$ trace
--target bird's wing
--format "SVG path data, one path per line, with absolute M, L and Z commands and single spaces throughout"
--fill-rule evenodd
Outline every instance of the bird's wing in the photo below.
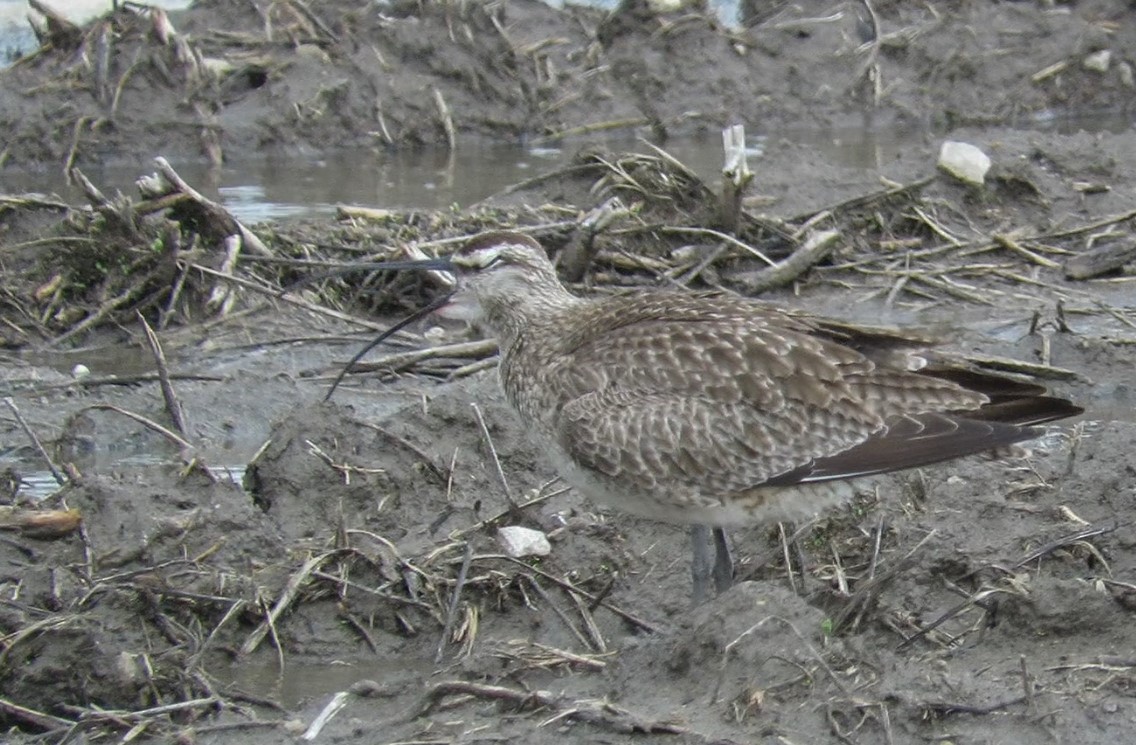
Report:
M 717 300 L 705 310 L 670 304 L 665 315 L 634 317 L 643 307 L 630 308 L 618 319 L 593 317 L 587 338 L 573 343 L 551 372 L 553 385 L 573 392 L 561 406 L 555 425 L 561 446 L 581 466 L 649 489 L 661 478 L 721 494 L 749 488 L 847 452 L 887 434 L 886 421 L 905 414 L 978 408 L 986 399 L 948 381 L 880 367 L 854 349 L 816 335 L 795 320 L 741 306 L 736 314 Z M 889 470 L 872 461 L 872 471 Z
M 792 472 L 813 460 L 810 454 L 846 449 L 870 435 L 870 423 L 829 420 L 832 428 L 812 427 L 794 407 L 773 415 L 740 402 L 730 403 L 686 396 L 609 391 L 585 394 L 563 407 L 557 420 L 557 437 L 563 450 L 581 468 L 617 480 L 625 486 L 646 490 L 657 488 L 689 489 L 719 496 L 754 487 L 780 474 Z

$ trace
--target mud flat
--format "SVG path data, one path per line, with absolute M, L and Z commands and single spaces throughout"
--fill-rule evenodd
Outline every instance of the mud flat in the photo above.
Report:
M 251 744 L 309 737 L 313 742 L 1110 743 L 1136 740 L 1136 562 L 1132 379 L 1136 333 L 1131 266 L 1136 197 L 1136 137 L 1132 132 L 1059 134 L 1020 128 L 1020 114 L 1126 101 L 1124 3 L 874 5 L 870 35 L 851 4 L 802 3 L 741 31 L 689 9 L 660 17 L 630 4 L 611 14 L 531 3 L 375 5 L 350 3 L 204 3 L 172 18 L 175 37 L 155 35 L 155 15 L 129 7 L 61 38 L 0 76 L 8 164 L 68 168 L 83 202 L 41 195 L 0 195 L 0 454 L 7 500 L 0 526 L 0 718 L 12 743 L 116 739 Z M 330 402 L 322 400 L 337 371 L 378 329 L 441 291 L 434 277 L 323 274 L 358 260 L 450 251 L 467 235 L 504 225 L 538 236 L 581 294 L 659 285 L 748 293 L 863 325 L 902 324 L 939 338 L 953 361 L 1028 375 L 1087 406 L 1083 420 L 1053 428 L 1028 451 L 867 481 L 853 502 L 810 524 L 734 531 L 742 581 L 730 592 L 691 610 L 686 537 L 681 530 L 601 509 L 562 487 L 496 391 L 491 347 L 470 329 L 417 324 L 355 366 Z M 335 219 L 244 226 L 155 157 L 369 142 L 380 148 L 486 138 L 541 137 L 626 119 L 661 146 L 644 154 L 585 148 L 570 166 L 532 178 L 470 209 L 429 212 L 344 207 Z M 981 147 L 994 162 L 981 187 L 937 171 L 938 135 L 868 172 L 838 168 L 806 147 L 770 142 L 742 199 L 730 200 L 667 155 L 661 136 L 754 119 L 834 121 L 867 111 L 884 118 L 966 122 L 948 136 Z M 141 191 L 110 195 L 84 176 L 84 165 L 109 157 L 138 159 Z M 553 552 L 540 560 L 504 557 L 495 529 L 516 524 L 546 532 Z M 61 485 L 33 504 L 26 484 L 51 461 Z M 226 57 L 238 68 L 214 79 L 203 60 Z
M 668 137 L 716 131 L 738 121 L 764 131 L 844 125 L 950 127 L 997 124 L 1088 111 L 1121 111 L 1134 103 L 1132 60 L 1124 55 L 1136 42 L 1124 2 L 1100 0 L 1048 7 L 1043 3 L 935 3 L 918 7 L 902 2 L 848 3 L 754 3 L 748 28 L 726 26 L 695 3 L 656 15 L 640 0 L 624 2 L 612 13 L 575 5 L 557 9 L 536 0 L 489 3 L 396 2 L 381 6 L 362 0 L 266 4 L 212 0 L 169 14 L 123 3 L 121 11 L 78 28 L 61 18 L 41 31 L 46 45 L 0 74 L 0 122 L 6 134 L 0 164 L 62 168 L 113 159 L 195 156 L 219 162 L 227 152 L 319 152 L 333 146 L 373 147 L 458 146 L 459 140 L 554 142 L 602 133 L 643 133 L 660 142 Z

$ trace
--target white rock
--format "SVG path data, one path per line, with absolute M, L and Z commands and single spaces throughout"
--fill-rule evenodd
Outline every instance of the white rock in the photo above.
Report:
M 982 185 L 986 174 L 993 163 L 987 154 L 976 146 L 966 143 L 954 141 L 946 141 L 942 144 L 938 162 L 938 166 L 957 178 L 965 182 L 976 185 Z
M 135 655 L 129 653 L 125 651 L 121 651 L 115 659 L 114 670 L 114 677 L 117 678 L 116 683 L 123 686 L 130 687 L 136 685 L 144 679 L 141 667 Z
M 1123 86 L 1130 88 L 1136 87 L 1136 77 L 1134 77 L 1134 73 L 1132 65 L 1127 62 L 1119 62 L 1117 68 L 1121 83 Z
M 77 380 L 81 380 L 90 376 L 91 372 L 89 368 L 85 365 L 80 363 L 75 365 L 72 369 L 71 372 L 72 377 Z
M 233 73 L 236 67 L 230 60 L 220 58 L 204 57 L 202 63 L 205 69 L 218 79 L 224 78 Z
M 527 556 L 548 556 L 551 552 L 551 546 L 546 536 L 543 532 L 519 526 L 507 526 L 498 529 L 498 539 L 504 549 L 506 554 L 514 558 L 521 558 Z
M 1082 62 L 1082 66 L 1088 70 L 1102 73 L 1106 72 L 1109 68 L 1111 60 L 1111 50 L 1105 49 L 1093 53 L 1085 57 Z
M 323 63 L 327 64 L 331 62 L 329 54 L 323 48 L 316 44 L 308 43 L 298 45 L 295 49 L 296 56 L 305 57 Z

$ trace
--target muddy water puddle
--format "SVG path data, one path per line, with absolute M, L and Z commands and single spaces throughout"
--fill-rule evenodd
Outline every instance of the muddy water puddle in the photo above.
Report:
M 126 342 L 68 351 L 31 349 L 9 359 L 9 374 L 0 381 L 0 397 L 11 396 L 18 401 L 27 421 L 57 463 L 72 463 L 82 474 L 107 476 L 119 483 L 157 483 L 180 477 L 188 454 L 149 427 L 127 417 L 126 410 L 166 427 L 171 427 L 159 389 L 152 354 Z M 192 455 L 201 458 L 218 480 L 243 486 L 245 467 L 272 434 L 273 423 L 286 416 L 299 400 L 322 394 L 331 380 L 314 375 L 349 357 L 366 339 L 345 338 L 336 342 L 252 345 L 171 350 L 166 354 L 174 388 L 184 409 L 195 450 Z M 24 434 L 13 427 L 11 438 L 0 438 L 0 472 L 10 469 L 19 482 L 18 497 L 37 500 L 53 495 L 59 488 L 52 473 Z M 375 416 L 402 407 L 419 395 L 413 388 L 396 388 L 373 391 L 362 404 Z M 89 405 L 83 391 L 101 391 L 100 401 L 119 407 L 119 411 Z M 51 403 L 52 412 L 36 415 L 30 402 L 39 397 Z M 0 405 L 0 420 L 15 425 L 12 412 Z M 76 376 L 76 365 L 86 368 L 82 376 Z
M 306 704 L 323 703 L 323 699 L 365 681 L 378 681 L 388 684 L 392 682 L 427 679 L 434 673 L 434 668 L 418 658 L 400 659 L 377 659 L 359 663 L 334 662 L 318 664 L 288 661 L 282 667 L 275 661 L 244 661 L 227 668 L 214 668 L 211 672 L 222 681 L 253 695 L 272 699 L 289 709 L 296 709 Z
M 11 468 L 17 472 L 20 482 L 15 495 L 19 501 L 36 502 L 51 497 L 61 488 L 50 470 L 27 470 L 31 459 L 22 457 L 12 458 L 0 452 L 0 470 Z M 148 472 L 167 471 L 183 466 L 167 456 L 152 452 L 117 458 L 112 452 L 107 454 L 106 459 L 112 462 L 99 471 L 113 474 L 123 480 L 141 482 Z M 227 465 L 209 465 L 209 469 L 219 481 L 242 485 L 246 468 L 246 463 Z
M 611 150 L 649 152 L 648 147 L 632 136 L 572 142 L 534 142 L 530 144 L 462 144 L 455 153 L 434 149 L 391 152 L 366 149 L 330 151 L 314 156 L 272 155 L 247 158 L 230 158 L 219 169 L 200 162 L 173 162 L 180 174 L 207 196 L 217 200 L 246 224 L 333 214 L 339 205 L 357 205 L 388 209 L 441 209 L 471 206 L 533 176 L 569 165 L 579 151 L 596 147 Z M 751 135 L 748 139 L 751 166 L 760 173 L 762 154 L 770 147 L 793 145 L 807 147 L 836 168 L 880 172 L 903 151 L 944 137 L 909 127 L 878 126 L 867 118 L 862 125 L 828 129 L 798 129 Z M 664 148 L 711 185 L 719 181 L 723 155 L 719 136 L 673 139 Z M 1028 124 L 1033 128 L 1065 132 L 1123 131 L 1131 126 L 1130 118 L 1109 111 L 1068 117 L 1050 112 L 1033 117 Z M 83 195 L 57 171 L 7 171 L 0 178 L 3 192 L 53 193 L 71 201 L 83 202 Z M 83 166 L 84 173 L 108 192 L 133 193 L 136 179 L 154 170 L 150 162 L 124 162 Z
M 599 146 L 615 151 L 649 149 L 631 137 L 573 143 L 544 143 L 531 145 L 463 145 L 453 154 L 436 150 L 381 152 L 370 150 L 342 150 L 311 157 L 275 156 L 230 160 L 220 169 L 189 162 L 174 163 L 180 174 L 202 192 L 224 204 L 238 218 L 249 223 L 332 214 L 339 204 L 353 204 L 389 209 L 444 209 L 455 205 L 468 207 L 528 178 L 569 164 L 579 150 Z M 914 130 L 878 129 L 867 126 L 835 130 L 799 130 L 752 136 L 747 140 L 752 160 L 756 167 L 769 141 L 780 141 L 808 146 L 840 168 L 877 170 L 904 147 L 922 137 Z M 716 183 L 722 164 L 722 143 L 717 136 L 668 141 L 665 149 L 710 183 Z M 26 192 L 56 193 L 67 199 L 82 201 L 82 195 L 55 172 L 7 172 L 3 174 L 3 189 L 11 193 Z M 84 173 L 107 191 L 134 192 L 134 181 L 153 169 L 148 162 L 123 162 L 98 167 L 84 166 Z

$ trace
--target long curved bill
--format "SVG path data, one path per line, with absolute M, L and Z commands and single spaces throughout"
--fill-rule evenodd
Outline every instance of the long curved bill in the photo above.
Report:
M 397 271 L 413 270 L 426 271 L 432 270 L 436 271 L 453 272 L 453 263 L 449 257 L 415 260 L 401 260 L 381 262 L 358 263 L 346 265 L 306 277 L 284 289 L 283 292 L 290 292 L 313 283 L 341 276 L 345 274 L 363 271 L 380 271 L 384 270 Z
M 290 290 L 298 286 L 356 271 L 380 271 L 384 270 L 399 271 L 413 270 L 422 271 L 429 270 L 453 272 L 453 265 L 449 257 L 418 260 L 405 260 L 356 264 L 329 272 L 307 278 L 297 285 L 293 285 Z M 366 345 L 343 367 L 333 382 L 323 400 L 329 400 L 349 371 L 367 354 L 400 330 L 444 306 L 450 299 L 453 293 L 449 292 L 395 324 Z

